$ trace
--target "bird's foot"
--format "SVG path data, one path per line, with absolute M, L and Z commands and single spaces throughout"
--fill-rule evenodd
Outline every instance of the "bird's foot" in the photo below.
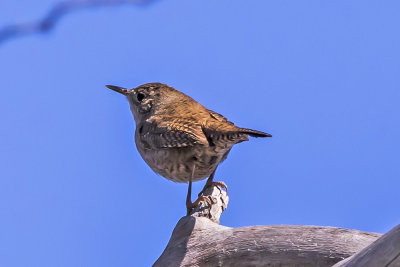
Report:
M 210 199 L 208 197 L 204 196 L 199 196 L 197 200 L 194 202 L 193 203 L 189 200 L 186 201 L 187 212 L 187 216 L 189 216 L 193 209 L 196 207 L 203 201 L 207 202 L 210 206 L 211 208 L 212 203 Z
M 201 197 L 206 189 L 209 187 L 213 186 L 217 186 L 221 191 L 221 188 L 225 189 L 227 196 L 228 194 L 228 189 L 226 184 L 222 181 L 215 181 L 217 182 L 206 183 L 206 184 L 202 190 L 198 195 L 198 197 Z

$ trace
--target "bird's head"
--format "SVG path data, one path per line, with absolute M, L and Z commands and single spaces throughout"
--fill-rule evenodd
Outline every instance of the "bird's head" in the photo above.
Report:
M 116 86 L 106 85 L 106 87 L 117 92 L 122 94 L 126 96 L 130 104 L 131 110 L 133 114 L 134 118 L 137 123 L 147 118 L 156 113 L 162 112 L 163 113 L 173 111 L 175 105 L 179 105 L 179 101 L 177 101 L 177 98 L 182 97 L 183 94 L 175 89 L 165 84 L 159 83 L 147 83 L 132 89 L 128 89 Z

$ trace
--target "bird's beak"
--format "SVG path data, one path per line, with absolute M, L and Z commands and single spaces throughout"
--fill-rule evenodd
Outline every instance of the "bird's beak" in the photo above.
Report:
M 129 90 L 125 88 L 120 87 L 111 85 L 104 85 L 108 88 L 122 94 L 126 96 L 127 95 L 128 95 Z

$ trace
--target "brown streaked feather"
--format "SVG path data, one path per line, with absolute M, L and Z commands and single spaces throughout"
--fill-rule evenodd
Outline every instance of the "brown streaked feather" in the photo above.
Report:
M 207 144 L 207 140 L 203 134 L 200 126 L 189 122 L 185 122 L 181 120 L 176 120 L 171 119 L 167 120 L 163 120 L 158 123 L 153 120 L 151 123 L 147 122 L 143 124 L 138 127 L 139 131 L 139 138 L 149 146 L 152 148 L 169 148 L 188 147 L 196 145 L 203 145 Z
M 203 127 L 203 131 L 206 136 L 208 141 L 210 145 L 214 145 L 217 143 L 229 143 L 234 144 L 239 143 L 244 141 L 248 141 L 248 135 L 255 137 L 272 137 L 268 134 L 263 132 L 245 128 L 240 128 L 236 126 L 226 118 L 220 114 L 210 110 L 207 110 L 211 118 L 205 122 L 207 123 Z
M 240 132 L 240 128 L 236 126 L 222 115 L 211 110 L 207 110 L 210 116 L 206 121 L 202 127 L 204 133 L 210 145 L 231 145 L 242 142 L 248 140 L 247 134 Z

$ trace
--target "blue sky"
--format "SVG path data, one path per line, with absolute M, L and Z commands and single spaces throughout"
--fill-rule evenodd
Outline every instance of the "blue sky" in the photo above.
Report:
M 105 83 L 131 87 L 150 82 L 164 82 L 188 94 L 207 107 L 224 115 L 240 126 L 266 131 L 274 136 L 269 139 L 253 139 L 235 146 L 227 159 L 218 169 L 215 180 L 224 180 L 229 187 L 230 205 L 220 220 L 223 225 L 235 227 L 254 225 L 289 224 L 334 226 L 377 232 L 386 232 L 399 223 L 400 187 L 399 153 L 400 149 L 400 34 L 400 3 L 396 1 L 273 1 L 208 1 L 160 0 L 146 7 L 124 6 L 80 11 L 66 16 L 50 34 L 16 38 L 0 45 L 0 74 L 1 80 L 0 123 L 0 265 L 12 267 L 33 266 L 150 266 L 162 252 L 177 221 L 184 215 L 187 185 L 173 183 L 153 173 L 137 152 L 133 141 L 134 125 L 127 101 L 121 96 L 105 88 Z M 0 5 L 0 26 L 42 17 L 56 1 L 22 1 L 3 1 Z M 194 185 L 194 192 L 201 190 L 204 181 Z

